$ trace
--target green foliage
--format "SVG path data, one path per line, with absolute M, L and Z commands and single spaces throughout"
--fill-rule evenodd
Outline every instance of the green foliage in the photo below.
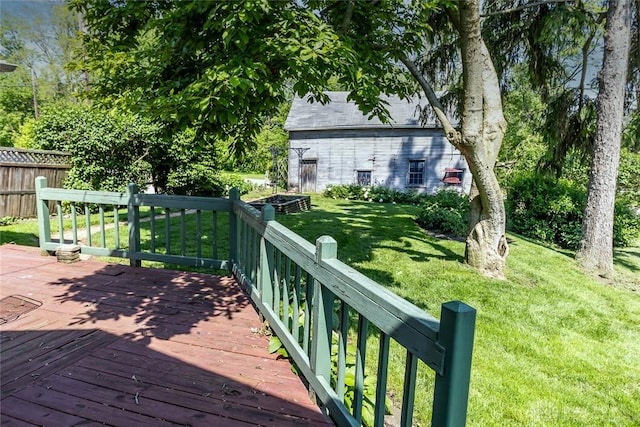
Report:
M 375 186 L 371 187 L 352 184 L 342 184 L 340 185 L 328 185 L 323 193 L 324 196 L 332 199 L 359 200 L 383 203 L 404 203 L 417 204 L 424 196 L 414 191 L 407 191 L 405 192 L 380 186 Z
M 356 357 L 357 349 L 355 344 L 346 336 L 345 361 L 344 396 L 344 403 L 349 412 L 353 413 L 354 396 L 356 388 L 355 380 L 356 374 Z M 374 417 L 376 390 L 376 377 L 365 373 L 363 381 L 362 424 L 366 427 L 372 427 L 374 423 Z M 331 370 L 331 385 L 335 390 L 337 386 L 338 370 L 338 360 L 340 336 L 338 332 L 340 325 L 339 315 L 340 305 L 336 299 L 332 316 Z M 307 302 L 304 291 L 300 295 L 300 313 L 298 319 L 293 319 L 293 312 L 288 313 L 289 318 L 287 323 L 299 329 L 299 344 L 302 345 L 304 333 L 304 322 Z M 282 342 L 276 335 L 271 335 L 267 349 L 271 355 L 275 353 L 282 357 L 289 358 L 289 354 Z M 391 405 L 387 396 L 385 402 L 385 414 L 391 414 Z M 292 365 L 293 372 L 298 372 L 297 366 Z M 280 307 L 280 317 L 284 313 Z
M 614 244 L 615 247 L 628 247 L 636 244 L 638 238 L 640 238 L 640 216 L 637 212 L 637 207 L 633 207 L 623 200 L 618 200 L 615 205 L 613 230 Z
M 504 101 L 504 114 L 508 124 L 498 160 L 504 166 L 497 169 L 496 172 L 503 186 L 512 174 L 516 174 L 535 171 L 540 160 L 545 153 L 546 149 L 541 130 L 544 124 L 545 109 L 546 105 L 542 101 L 538 92 L 534 90 L 524 77 L 520 67 L 516 67 L 512 82 L 513 87 L 506 95 Z
M 279 149 L 277 159 L 286 159 L 288 155 L 288 135 L 284 128 L 284 123 L 290 107 L 290 103 L 285 103 L 280 106 L 275 114 L 267 119 L 254 139 L 255 146 L 245 153 L 239 153 L 235 156 L 229 156 L 225 164 L 225 169 L 248 173 L 256 173 L 263 174 L 267 171 L 271 176 L 273 169 L 273 156 L 270 150 L 271 146 Z
M 629 121 L 626 127 L 623 132 L 623 147 L 627 148 L 631 151 L 636 153 L 640 153 L 640 111 L 636 110 L 631 113 Z M 637 36 L 638 41 L 640 42 L 640 36 Z M 637 62 L 640 64 L 640 61 Z M 637 78 L 640 79 L 640 76 Z
M 19 221 L 20 219 L 21 218 L 12 217 L 9 216 L 5 217 L 1 217 L 0 220 L 0 226 L 5 226 L 13 224 Z
M 626 201 L 632 206 L 636 208 L 640 208 L 640 152 L 635 152 L 623 147 L 621 153 L 617 182 L 617 199 Z
M 586 192 L 584 186 L 565 179 L 555 179 L 551 177 L 532 174 L 526 174 L 517 177 L 510 182 L 506 204 L 509 228 L 513 231 L 529 237 L 558 245 L 565 248 L 577 249 L 581 236 L 582 218 L 586 200 Z M 616 203 L 614 217 L 614 246 L 626 246 L 632 243 L 640 234 L 639 219 L 627 202 L 620 200 Z
M 163 143 L 159 137 L 160 131 L 158 127 L 147 121 L 131 115 L 121 114 L 109 114 L 103 110 L 93 109 L 80 105 L 61 105 L 43 111 L 40 118 L 30 126 L 28 136 L 32 139 L 26 143 L 29 147 L 48 150 L 69 151 L 72 155 L 72 167 L 65 181 L 66 188 L 112 191 L 124 191 L 131 181 L 144 188 L 151 179 L 153 152 L 163 152 Z
M 442 190 L 432 195 L 426 196 L 420 204 L 420 211 L 417 217 L 417 222 L 426 229 L 446 234 L 458 236 L 463 236 L 467 234 L 468 224 L 469 200 L 467 196 L 456 191 L 450 190 Z
M 416 87 L 396 65 L 400 57 L 416 51 L 421 44 L 423 34 L 430 30 L 425 17 L 433 11 L 436 2 L 391 0 L 376 4 L 361 3 L 354 9 L 352 19 L 344 23 L 347 2 L 255 2 L 195 1 L 146 3 L 129 1 L 116 4 L 97 0 L 72 0 L 72 7 L 82 13 L 90 29 L 85 36 L 86 61 L 76 64 L 77 69 L 88 69 L 93 77 L 91 87 L 95 101 L 119 108 L 132 109 L 156 118 L 169 127 L 173 135 L 187 128 L 193 128 L 198 136 L 207 135 L 221 139 L 232 137 L 232 152 L 243 153 L 252 148 L 251 139 L 259 130 L 264 119 L 290 98 L 291 90 L 300 95 L 311 93 L 314 101 L 326 102 L 327 98 L 323 91 L 330 82 L 345 88 L 366 113 L 388 118 L 388 113 L 379 99 L 380 92 L 408 95 Z M 378 43 L 386 45 L 387 49 L 379 49 Z
M 356 389 L 356 359 L 357 349 L 355 344 L 347 339 L 345 353 L 344 404 L 350 412 L 353 412 L 354 397 Z M 366 427 L 373 427 L 375 415 L 376 383 L 376 376 L 365 374 L 363 379 L 362 400 L 362 425 Z M 335 388 L 337 384 L 338 371 L 339 335 L 335 329 L 332 333 L 331 358 L 331 386 Z M 385 397 L 385 413 L 390 415 L 392 406 L 388 397 Z M 336 329 L 338 327 L 336 322 Z
M 0 73 L 0 146 L 12 146 L 16 145 L 16 139 L 19 133 L 19 129 L 24 120 L 29 117 L 33 117 L 33 105 L 31 88 L 28 79 L 28 75 L 25 76 L 23 70 L 18 71 L 17 68 L 15 72 L 9 73 Z
M 580 238 L 582 215 L 586 200 L 584 189 L 565 179 L 555 179 L 550 177 L 533 174 L 525 174 L 517 177 L 511 181 L 505 206 L 507 210 L 509 228 L 516 232 L 542 241 L 555 243 L 563 247 L 576 249 Z

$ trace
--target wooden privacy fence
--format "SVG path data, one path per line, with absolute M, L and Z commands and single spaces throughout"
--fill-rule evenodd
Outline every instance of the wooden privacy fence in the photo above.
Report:
M 0 217 L 17 217 L 24 218 L 36 216 L 36 198 L 34 184 L 35 177 L 45 176 L 54 187 L 61 187 L 67 172 L 71 167 L 71 154 L 63 152 L 25 149 L 11 147 L 0 147 Z
M 412 425 L 418 364 L 423 363 L 435 372 L 432 426 L 465 426 L 476 312 L 472 307 L 456 300 L 442 305 L 441 318 L 437 319 L 338 260 L 335 239 L 323 235 L 313 245 L 276 221 L 273 207 L 267 205 L 261 213 L 239 199 L 239 192 L 234 189 L 228 199 L 140 194 L 132 183 L 127 193 L 114 193 L 68 190 L 47 188 L 46 178 L 36 179 L 40 248 L 47 251 L 56 250 L 60 243 L 52 241 L 52 226 L 61 235 L 67 221 L 71 242 L 78 243 L 78 223 L 90 224 L 93 218 L 87 205 L 98 204 L 98 227 L 95 240 L 89 232 L 80 251 L 87 254 L 125 257 L 135 265 L 145 260 L 228 269 L 249 295 L 260 313 L 265 318 L 321 404 L 338 426 L 359 426 L 366 419 L 375 426 L 383 427 L 390 352 L 399 345 L 405 355 L 403 391 L 398 390 L 401 426 L 408 427 Z M 121 238 L 116 219 L 110 229 L 105 225 L 110 218 L 117 219 L 126 210 L 128 238 Z M 62 217 L 62 201 L 73 202 L 68 220 Z M 56 202 L 57 221 L 50 221 L 49 201 Z M 149 218 L 141 221 L 140 206 L 150 206 Z M 375 353 L 373 358 L 367 358 L 367 353 Z

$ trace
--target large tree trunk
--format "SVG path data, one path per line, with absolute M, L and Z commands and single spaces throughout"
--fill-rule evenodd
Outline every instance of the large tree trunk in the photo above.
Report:
M 624 109 L 624 96 L 631 36 L 631 0 L 618 0 L 609 2 L 605 32 L 603 65 L 599 76 L 598 113 L 593 155 L 586 206 L 582 226 L 582 236 L 576 258 L 583 268 L 589 271 L 607 276 L 613 275 L 613 223 L 616 186 L 620 155 L 622 125 Z
M 456 130 L 448 119 L 444 108 L 430 85 L 415 65 L 406 56 L 402 60 L 424 91 L 430 104 L 443 127 L 447 138 L 465 157 L 473 177 L 473 182 L 470 198 L 469 234 L 466 239 L 465 257 L 468 264 L 478 269 L 486 275 L 497 278 L 504 278 L 508 248 L 505 236 L 505 216 L 504 199 L 494 169 L 506 128 L 502 107 L 501 95 L 498 77 L 480 31 L 480 15 L 479 0 L 461 0 L 457 5 L 457 9 L 446 10 L 460 34 L 463 73 L 464 95 L 461 130 Z
M 462 116 L 461 139 L 455 144 L 465 156 L 474 179 L 472 188 L 469 223 L 469 233 L 466 239 L 466 261 L 487 275 L 499 278 L 504 277 L 508 247 L 505 235 L 505 218 L 504 199 L 494 172 L 494 168 L 506 127 L 502 109 L 501 96 L 498 78 L 488 51 L 481 36 L 480 25 L 479 4 L 478 0 L 469 0 L 459 2 L 459 28 L 461 39 L 461 56 L 463 65 L 464 107 Z

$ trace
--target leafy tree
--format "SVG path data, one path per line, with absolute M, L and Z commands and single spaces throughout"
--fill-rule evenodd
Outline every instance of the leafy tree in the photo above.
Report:
M 416 83 L 422 88 L 444 127 L 447 138 L 465 155 L 474 177 L 466 261 L 488 274 L 502 278 L 508 249 L 504 235 L 505 217 L 502 195 L 493 170 L 505 130 L 498 77 L 481 33 L 479 0 L 457 2 L 389 0 L 371 3 L 330 1 L 276 2 L 161 2 L 145 3 L 129 1 L 75 0 L 72 5 L 83 13 L 91 30 L 85 41 L 88 57 L 87 66 L 96 77 L 92 84 L 94 92 L 106 102 L 125 106 L 159 118 L 174 130 L 193 126 L 198 135 L 208 134 L 223 138 L 234 136 L 234 148 L 241 153 L 249 145 L 250 137 L 258 130 L 263 113 L 273 110 L 284 101 L 286 82 L 294 82 L 293 90 L 301 96 L 311 91 L 313 101 L 328 101 L 322 90 L 333 75 L 365 113 L 389 118 L 379 96 L 381 92 L 407 96 L 416 90 Z M 413 61 L 425 48 L 424 42 L 435 34 L 429 22 L 437 13 L 441 7 L 449 30 L 458 35 L 463 76 L 462 124 L 459 130 L 453 127 L 431 85 Z M 402 61 L 412 78 L 397 66 Z
M 111 191 L 125 191 L 128 183 L 133 182 L 144 188 L 151 179 L 154 168 L 154 154 L 165 151 L 158 126 L 150 122 L 131 115 L 115 115 L 81 105 L 63 105 L 44 109 L 40 118 L 29 125 L 29 147 L 41 149 L 67 151 L 72 154 L 72 168 L 65 182 L 65 187 L 79 189 Z
M 13 145 L 18 137 L 20 125 L 28 118 L 37 115 L 37 105 L 42 106 L 62 99 L 73 100 L 78 81 L 78 74 L 66 67 L 73 59 L 74 51 L 78 48 L 80 41 L 77 36 L 78 26 L 77 16 L 68 9 L 62 1 L 44 3 L 38 2 L 14 2 L 11 8 L 5 7 L 0 15 L 0 57 L 18 66 L 14 72 L 0 74 L 0 145 Z

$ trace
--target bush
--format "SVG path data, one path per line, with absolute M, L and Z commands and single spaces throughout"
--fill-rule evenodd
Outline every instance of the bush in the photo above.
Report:
M 72 156 L 72 167 L 64 183 L 65 188 L 105 191 L 125 191 L 129 183 L 135 183 L 143 189 L 149 181 L 154 168 L 149 159 L 154 151 L 165 151 L 160 135 L 160 127 L 146 120 L 129 114 L 113 114 L 96 109 L 91 109 L 84 105 L 60 105 L 44 110 L 39 118 L 23 128 L 24 144 L 30 147 L 48 150 L 69 151 Z
M 405 192 L 380 186 L 371 187 L 352 184 L 346 185 L 328 185 L 323 194 L 324 196 L 335 199 L 356 200 L 371 201 L 381 203 L 398 203 L 417 204 L 424 196 L 414 191 Z
M 616 202 L 614 214 L 613 235 L 614 247 L 624 247 L 633 245 L 640 236 L 640 217 L 636 212 L 633 207 L 629 204 L 627 200 L 620 200 Z
M 509 229 L 522 235 L 543 241 L 556 244 L 564 248 L 577 249 L 581 236 L 582 219 L 586 201 L 586 191 L 584 187 L 572 181 L 534 174 L 516 176 L 510 183 L 508 189 L 508 197 L 505 204 Z M 631 244 L 639 235 L 639 219 L 628 202 L 624 200 L 617 200 L 614 217 L 614 246 L 625 246 Z
M 417 217 L 417 222 L 423 227 L 430 230 L 446 234 L 458 236 L 464 236 L 467 232 L 467 227 L 469 207 L 469 200 L 467 196 L 451 190 L 443 190 L 431 195 L 424 196 L 420 206 L 420 212 Z

